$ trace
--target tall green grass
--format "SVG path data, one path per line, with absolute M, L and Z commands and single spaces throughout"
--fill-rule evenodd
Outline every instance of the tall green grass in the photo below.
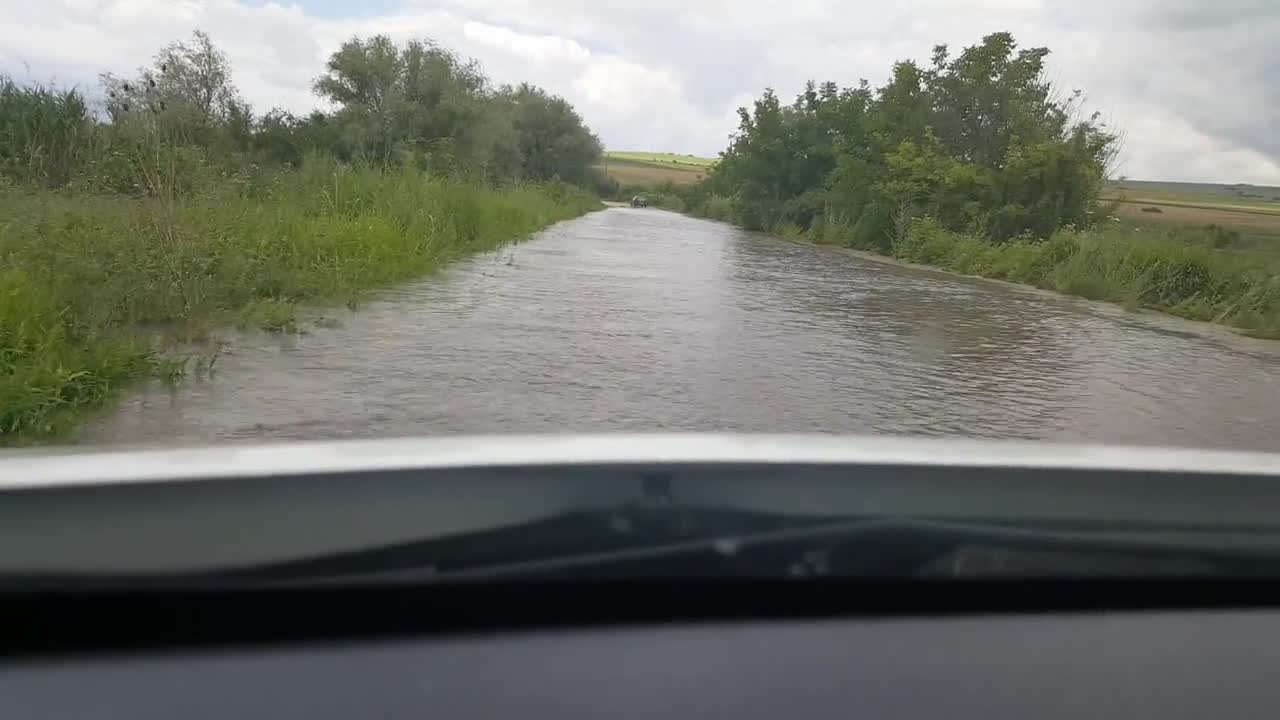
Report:
M 96 136 L 92 115 L 82 95 L 73 90 L 60 90 L 39 86 L 22 86 L 4 76 L 0 76 L 0 182 L 6 178 L 49 186 L 65 185 L 81 170 L 95 153 Z
M 0 441 L 47 436 L 68 430 L 83 409 L 100 404 L 125 382 L 165 370 L 144 327 L 195 328 L 247 316 L 268 327 L 288 327 L 295 304 L 316 299 L 346 300 L 363 290 L 427 273 L 459 257 L 484 251 L 600 206 L 595 197 L 560 183 L 495 189 L 429 178 L 414 169 L 350 168 L 323 158 L 312 158 L 297 172 L 264 173 L 246 185 L 227 184 L 219 193 L 153 194 L 134 197 L 36 189 L 11 184 L 0 188 Z
M 903 260 L 934 265 L 962 273 L 1013 281 L 1087 298 L 1164 311 L 1181 317 L 1224 324 L 1254 336 L 1280 338 L 1280 259 L 1250 257 L 1214 248 L 1211 243 L 1173 237 L 1144 235 L 1129 228 L 1101 228 L 1085 232 L 1065 227 L 1043 242 L 1023 238 L 1003 245 L 948 231 L 928 218 L 914 220 L 893 239 L 892 255 Z

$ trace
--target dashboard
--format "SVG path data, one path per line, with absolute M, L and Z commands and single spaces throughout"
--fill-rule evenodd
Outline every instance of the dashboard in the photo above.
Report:
M 1250 611 L 1069 613 L 983 616 L 691 623 L 372 638 L 233 647 L 8 659 L 0 664 L 0 691 L 6 717 L 34 720 L 49 718 L 127 718 L 134 720 L 392 718 L 610 718 L 615 719 L 929 717 L 968 718 L 1260 718 L 1273 716 L 1280 700 L 1280 612 Z
M 1270 718 L 1280 702 L 1280 532 L 1275 525 L 1280 469 L 1273 455 L 873 439 L 681 436 L 397 440 L 236 448 L 44 455 L 16 452 L 0 459 L 0 706 L 2 720 L 80 719 L 571 718 L 662 720 L 784 718 Z M 643 526 L 636 518 L 697 520 L 699 542 L 627 553 Z M 763 512 L 795 521 L 766 537 L 743 526 L 719 526 L 716 513 L 743 521 Z M 547 539 L 610 563 L 556 565 Z M 864 524 L 823 529 L 812 523 L 835 517 Z M 521 574 L 487 570 L 525 560 Z

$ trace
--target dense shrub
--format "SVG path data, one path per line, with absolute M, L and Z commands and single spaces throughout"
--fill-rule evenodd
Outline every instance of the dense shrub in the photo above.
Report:
M 1079 93 L 1060 96 L 1043 77 L 1045 48 L 1019 49 L 1009 33 L 995 33 L 952 57 L 945 46 L 937 47 L 927 68 L 908 61 L 895 64 L 889 82 L 874 90 L 866 83 L 841 89 L 834 83 L 809 83 L 792 104 L 785 104 L 769 89 L 748 108 L 739 109 L 739 129 L 707 181 L 708 191 L 732 198 L 735 221 L 751 229 L 770 229 L 784 222 L 810 228 L 816 222 L 854 227 L 851 246 L 887 250 L 890 217 L 902 211 L 918 216 L 928 215 L 948 229 L 1003 242 L 1027 231 L 1043 238 L 1064 224 L 1088 225 L 1108 166 L 1116 151 L 1116 139 L 1096 117 L 1080 117 Z

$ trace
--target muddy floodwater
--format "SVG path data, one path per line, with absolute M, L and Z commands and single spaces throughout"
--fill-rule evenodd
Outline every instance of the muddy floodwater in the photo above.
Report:
M 158 381 L 132 389 L 115 408 L 91 419 L 79 436 L 80 443 L 154 445 L 471 433 L 720 430 L 939 435 L 1280 450 L 1280 343 L 1251 340 L 1185 323 L 1017 287 L 870 261 L 839 250 L 797 244 L 655 209 L 612 208 L 549 228 L 527 242 L 457 264 L 439 275 L 380 293 L 355 310 L 321 309 L 327 319 L 296 335 L 227 332 L 212 374 L 194 374 L 174 388 Z

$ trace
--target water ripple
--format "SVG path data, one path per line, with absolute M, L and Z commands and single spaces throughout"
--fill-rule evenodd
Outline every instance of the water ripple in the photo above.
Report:
M 145 444 L 467 433 L 699 430 L 917 434 L 1280 449 L 1280 352 L 1268 342 L 1202 336 L 1197 329 L 1045 293 L 864 260 L 834 249 L 799 245 L 657 210 L 617 208 L 556 226 L 523 244 L 463 262 L 442 274 L 391 290 L 330 326 L 294 338 L 249 333 L 231 336 L 233 354 L 221 358 L 213 378 L 188 381 L 175 390 L 150 384 L 86 427 L 83 442 Z

